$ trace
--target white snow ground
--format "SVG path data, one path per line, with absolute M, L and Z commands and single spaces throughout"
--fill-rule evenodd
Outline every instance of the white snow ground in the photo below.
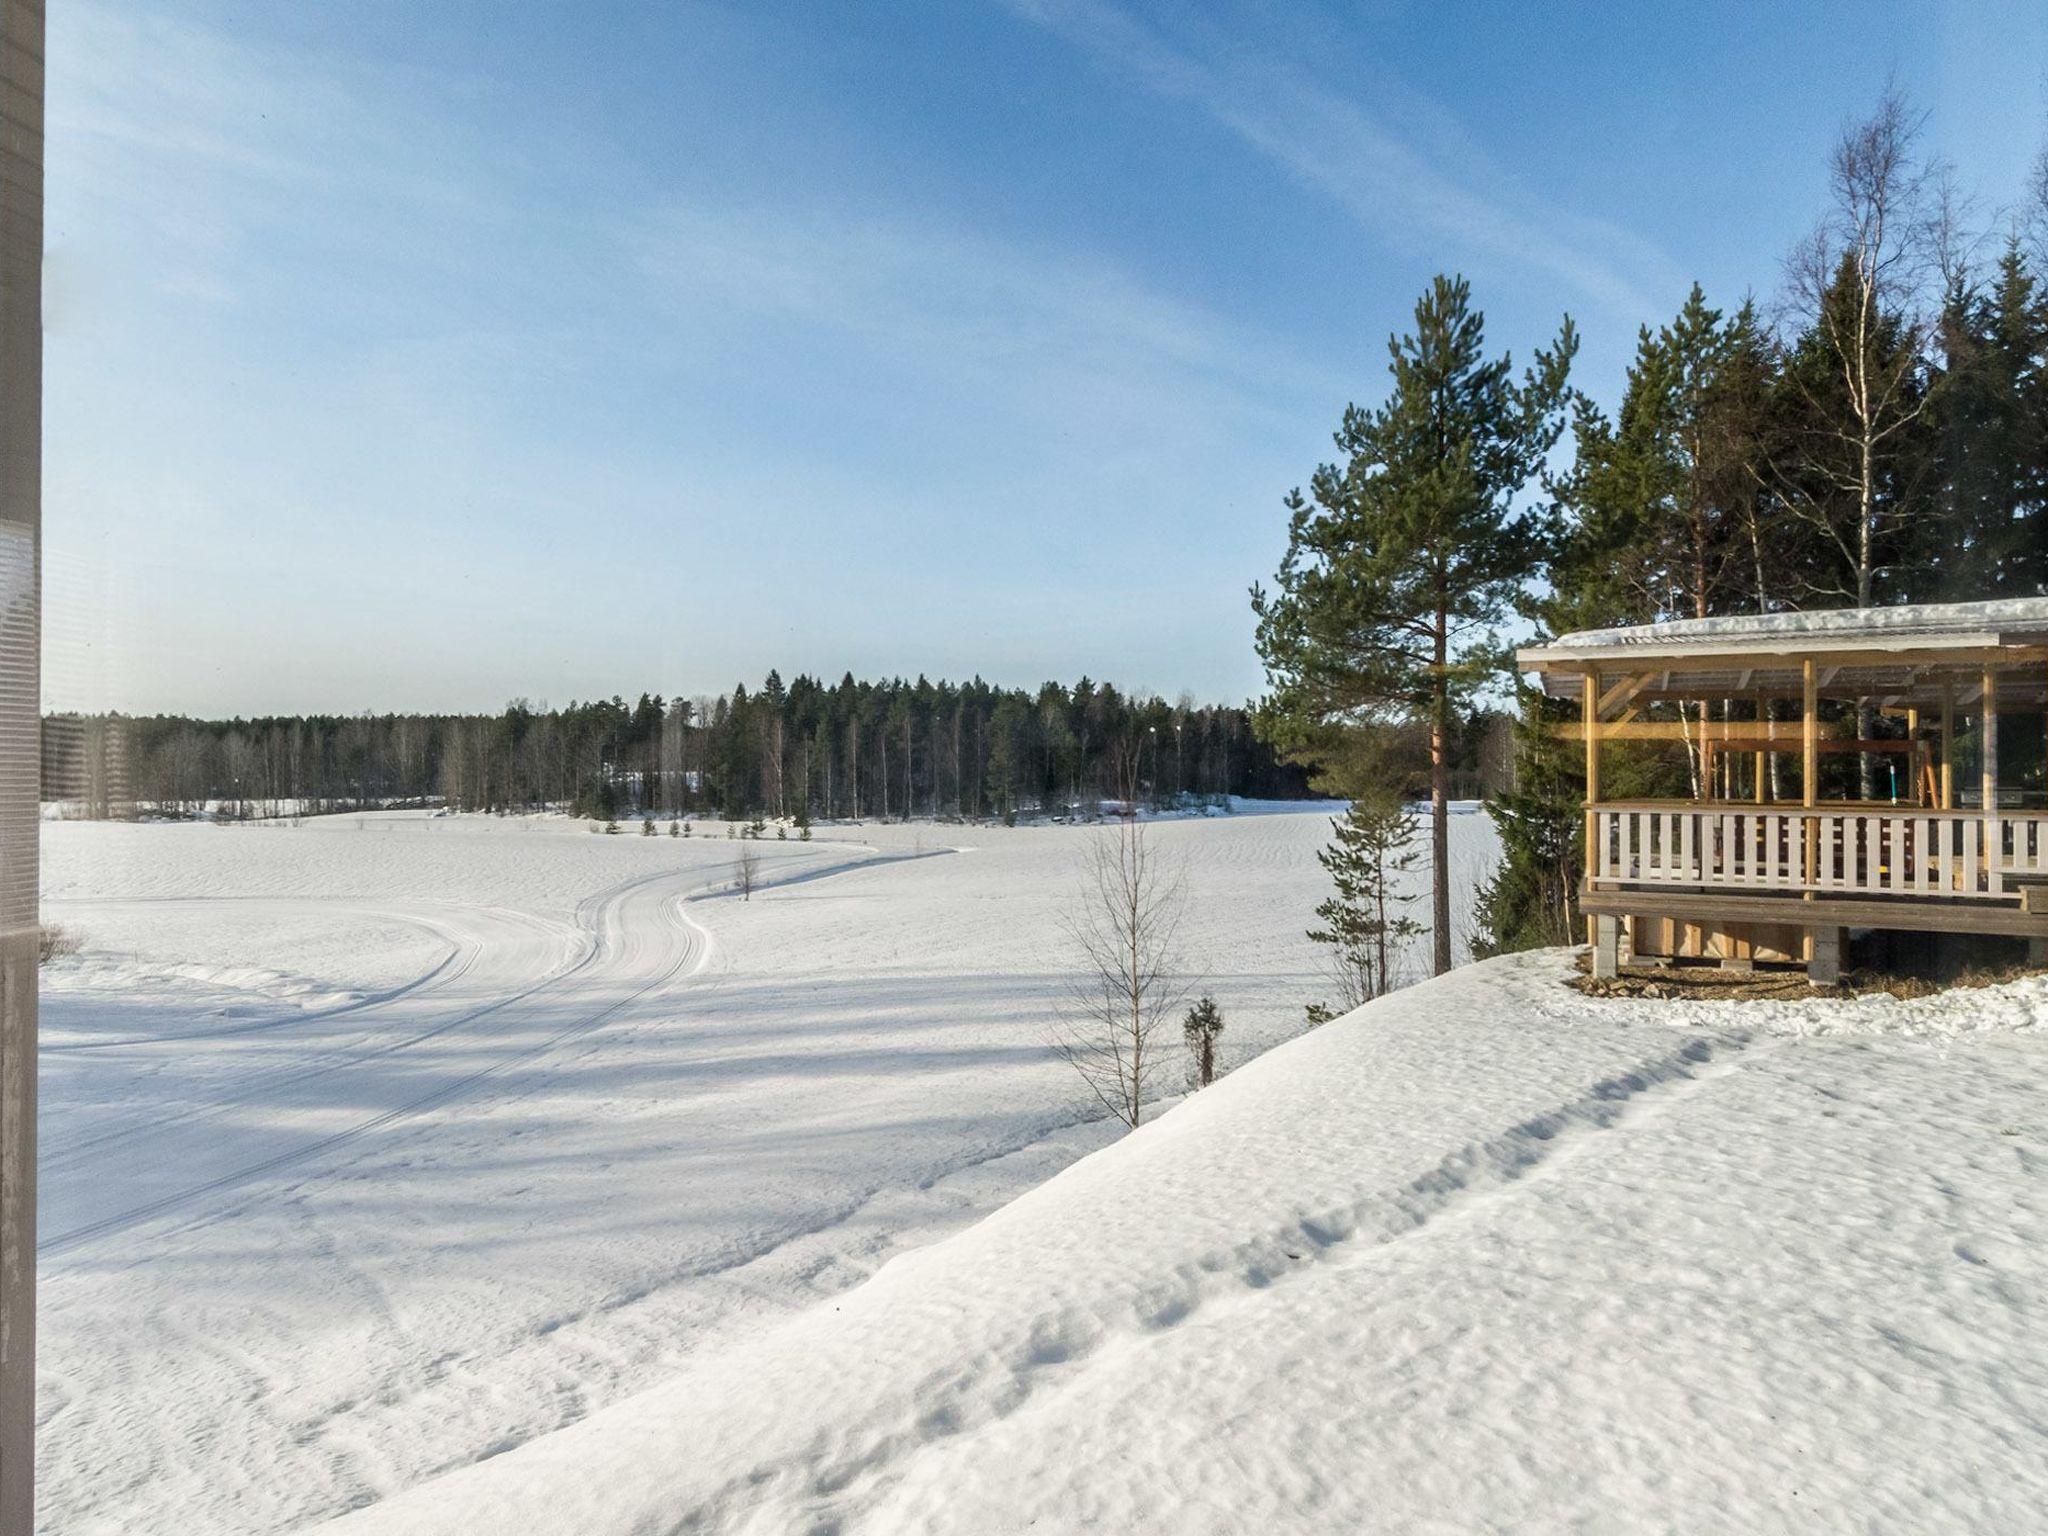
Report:
M 1111 1139 L 1042 1037 L 1069 953 L 1058 920 L 1073 887 L 1081 828 L 859 827 L 757 846 L 772 886 L 745 904 L 722 892 L 737 846 L 724 838 L 596 837 L 575 822 L 379 814 L 249 826 L 53 823 L 44 829 L 46 906 L 86 947 L 45 972 L 41 1190 L 40 1525 L 46 1533 L 274 1532 L 382 1498 L 571 1424 L 833 1302 L 890 1257 L 962 1226 Z M 1322 961 L 1301 935 L 1324 884 L 1312 852 L 1327 836 L 1326 808 L 1281 807 L 1224 819 L 1159 823 L 1156 835 L 1190 861 L 1189 957 L 1227 1011 L 1226 1060 L 1240 1060 L 1297 1031 Z M 1459 918 L 1495 847 L 1482 816 L 1457 817 Z
M 727 1346 L 700 1351 L 660 1386 L 563 1431 L 344 1519 L 335 1534 L 751 1532 L 2034 1532 L 2048 1507 L 2048 979 L 1910 1003 L 1684 1004 L 1590 1000 L 1563 987 L 1558 955 L 1485 963 L 1394 996 L 1268 1055 L 948 1240 L 895 1259 L 858 1289 Z

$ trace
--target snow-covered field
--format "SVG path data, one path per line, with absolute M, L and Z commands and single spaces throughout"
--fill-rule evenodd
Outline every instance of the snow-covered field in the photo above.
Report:
M 835 1302 L 688 1361 L 665 1384 L 568 1429 L 346 1519 L 335 1536 L 560 1532 L 1344 1532 L 2038 1532 L 2048 1501 L 2048 978 L 1910 1003 L 1684 1004 L 1589 1000 L 1563 987 L 1563 959 L 1541 954 L 1479 965 L 1388 998 L 1263 1058 L 947 1241 L 904 1256 Z
M 47 914 L 83 937 L 83 952 L 45 972 L 41 1208 L 40 1508 L 47 1533 L 283 1530 L 388 1496 L 616 1406 L 775 1341 L 808 1316 L 821 1327 L 890 1256 L 953 1232 L 1113 1139 L 1043 1035 L 1072 953 L 1062 931 L 1084 828 L 864 826 L 756 845 L 770 886 L 745 903 L 724 892 L 738 845 L 723 838 L 595 837 L 580 823 L 396 813 L 243 826 L 52 823 L 44 828 Z M 1154 834 L 1188 862 L 1187 958 L 1226 1011 L 1225 1062 L 1241 1061 L 1299 1031 L 1304 1002 L 1328 994 L 1304 930 L 1325 885 L 1312 853 L 1327 836 L 1327 807 L 1253 807 L 1233 818 L 1159 822 Z M 1496 845 L 1481 815 L 1455 818 L 1459 924 Z M 846 1384 L 826 1383 L 807 1411 L 862 1413 Z M 763 1529 L 792 1496 L 771 1471 Z M 727 1406 L 735 1429 L 765 1405 L 743 1393 Z M 704 1460 L 691 1478 L 747 1474 Z M 521 1532 L 579 1527 L 524 1520 Z

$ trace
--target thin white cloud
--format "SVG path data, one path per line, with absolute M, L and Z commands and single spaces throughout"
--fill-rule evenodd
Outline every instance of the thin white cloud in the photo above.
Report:
M 1156 404 L 1170 404 L 1175 388 L 1235 398 L 1248 409 L 1298 408 L 1302 399 L 1335 398 L 1343 383 L 1268 334 L 1152 288 L 1115 264 L 1082 250 L 1043 248 L 975 233 L 919 210 L 848 211 L 812 201 L 743 205 L 677 197 L 627 230 L 627 245 L 645 278 L 677 312 L 767 317 L 830 329 L 891 357 L 925 360 L 935 375 L 1004 380 L 1070 408 L 1073 391 L 1115 385 L 1152 388 Z
M 1447 153 L 1452 138 L 1412 94 L 1391 86 L 1383 95 L 1396 117 L 1381 116 L 1326 88 L 1301 69 L 1240 42 L 1203 36 L 1178 41 L 1119 7 L 1096 0 L 1003 0 L 1010 9 L 1159 95 L 1194 107 L 1336 205 L 1370 235 L 1405 249 L 1449 248 L 1445 261 L 1474 258 L 1549 274 L 1600 306 L 1632 320 L 1658 310 L 1647 291 L 1671 287 L 1677 279 L 1672 263 L 1635 236 L 1608 223 L 1569 215 L 1516 190 L 1468 149 L 1454 156 Z

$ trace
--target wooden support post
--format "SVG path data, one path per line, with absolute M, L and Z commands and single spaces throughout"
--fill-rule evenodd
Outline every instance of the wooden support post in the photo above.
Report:
M 1952 680 L 1944 677 L 1940 726 L 1940 809 L 1953 810 L 1954 686 Z
M 1986 665 L 1983 671 L 1983 693 L 1981 738 L 1980 793 L 1981 798 L 1983 878 L 1985 890 L 1993 894 L 2000 893 L 2003 853 L 1998 812 L 1998 716 L 1996 696 L 1996 674 L 1992 666 Z
M 1919 709 L 1915 706 L 1909 706 L 1906 713 L 1907 732 L 1909 745 L 1907 770 L 1911 780 L 1912 802 L 1916 807 L 1925 805 L 1921 783 L 1921 745 L 1919 737 Z
M 1592 880 L 1596 867 L 1596 849 L 1597 817 L 1594 809 L 1600 797 L 1599 678 L 1597 671 L 1588 670 L 1583 677 L 1582 722 L 1585 741 L 1585 790 L 1584 849 L 1585 875 L 1588 882 Z M 1597 920 L 1589 920 L 1589 942 L 1598 944 Z
M 1998 782 L 1998 718 L 1995 691 L 1995 672 L 1988 665 L 1983 671 L 1983 691 L 1981 740 L 1980 789 L 1983 813 L 1987 819 L 1996 813 Z
M 1807 657 L 1802 668 L 1802 806 L 1810 812 L 1817 806 L 1818 741 L 1818 691 L 1816 662 Z M 1818 872 L 1818 818 L 1810 815 L 1803 818 L 1804 877 L 1808 888 L 1806 898 L 1813 899 L 1813 888 Z

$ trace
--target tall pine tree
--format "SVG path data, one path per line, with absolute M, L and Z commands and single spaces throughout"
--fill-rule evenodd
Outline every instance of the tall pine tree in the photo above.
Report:
M 1290 543 L 1272 591 L 1253 588 L 1258 647 L 1272 689 L 1259 715 L 1261 729 L 1284 750 L 1313 758 L 1327 750 L 1329 730 L 1386 714 L 1427 722 L 1431 745 L 1431 848 L 1434 966 L 1439 974 L 1451 966 L 1448 837 L 1448 760 L 1453 714 L 1490 670 L 1494 650 L 1490 632 L 1541 558 L 1543 542 L 1535 519 L 1515 514 L 1512 502 L 1536 474 L 1562 430 L 1569 366 L 1578 342 L 1570 320 L 1517 383 L 1508 357 L 1486 358 L 1483 322 L 1464 279 L 1440 276 L 1417 305 L 1415 333 L 1389 341 L 1392 392 L 1377 410 L 1348 406 L 1335 440 L 1343 459 L 1318 468 L 1310 482 L 1312 499 L 1289 493 Z

